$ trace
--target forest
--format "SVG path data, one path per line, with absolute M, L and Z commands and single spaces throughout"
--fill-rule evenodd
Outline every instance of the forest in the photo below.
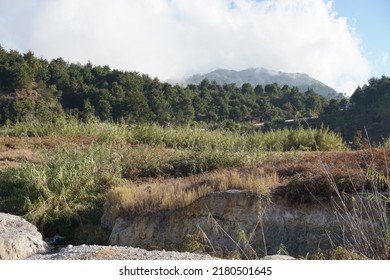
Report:
M 113 70 L 108 66 L 94 66 L 90 61 L 86 64 L 70 63 L 61 58 L 54 59 L 50 61 L 36 57 L 31 51 L 23 54 L 13 50 L 8 51 L 0 46 L 0 125 L 8 122 L 13 123 L 35 119 L 49 120 L 63 114 L 72 115 L 83 121 L 94 115 L 102 121 L 112 121 L 130 124 L 139 123 L 157 123 L 164 126 L 190 124 L 195 122 L 214 123 L 231 128 L 240 123 L 264 123 L 266 129 L 280 126 L 287 119 L 324 116 L 345 110 L 349 101 L 344 97 L 328 100 L 310 89 L 303 93 L 296 87 L 274 84 L 252 86 L 248 82 L 239 87 L 234 84 L 219 85 L 206 79 L 198 85 L 191 84 L 184 86 L 170 84 L 137 72 Z M 352 101 L 358 104 L 364 104 L 365 95 L 365 89 L 359 89 Z

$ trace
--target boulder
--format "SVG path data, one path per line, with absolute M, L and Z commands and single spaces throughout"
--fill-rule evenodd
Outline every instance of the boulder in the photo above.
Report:
M 34 254 L 49 253 L 49 246 L 43 241 L 42 236 L 38 231 L 36 227 L 21 217 L 4 213 L 0 213 L 0 259 L 24 259 Z

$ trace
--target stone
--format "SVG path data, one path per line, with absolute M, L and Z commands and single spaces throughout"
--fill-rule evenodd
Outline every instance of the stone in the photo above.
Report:
M 297 259 L 291 256 L 285 255 L 269 255 L 267 256 L 266 256 L 260 259 L 261 260 L 295 260 Z
M 34 225 L 28 222 L 21 217 L 4 213 L 0 213 L 0 259 L 24 259 L 35 254 L 49 253 L 49 246 L 43 241 L 42 236 Z

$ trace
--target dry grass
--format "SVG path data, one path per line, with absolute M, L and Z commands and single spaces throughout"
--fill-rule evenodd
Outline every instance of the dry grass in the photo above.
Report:
M 387 154 L 390 154 L 390 149 L 379 149 L 352 151 L 332 152 L 310 152 L 286 153 L 271 160 L 266 162 L 262 165 L 264 169 L 278 174 L 284 184 L 276 190 L 276 193 L 296 202 L 303 202 L 319 198 L 319 197 L 329 199 L 336 194 L 332 183 L 336 184 L 340 192 L 351 193 L 359 192 L 363 189 L 368 190 L 371 188 L 370 182 L 367 178 L 367 173 L 369 169 L 374 170 L 385 177 L 389 177 L 388 171 Z
M 34 152 L 27 142 L 21 139 L 17 139 L 5 137 L 0 137 L 0 170 L 10 167 L 16 168 L 19 167 L 22 161 L 27 161 L 31 162 L 38 163 L 42 162 L 42 157 L 36 152 Z
M 17 150 L 9 150 L 1 152 L 0 153 L 0 161 L 20 161 L 24 160 L 39 163 L 41 160 L 38 155 L 31 150 L 29 149 L 19 149 Z
M 174 209 L 180 208 L 189 205 L 196 200 L 213 192 L 220 191 L 225 191 L 231 189 L 242 189 L 259 194 L 264 194 L 268 193 L 269 189 L 279 184 L 279 179 L 277 175 L 271 172 L 267 173 L 263 170 L 258 168 L 246 168 L 248 169 L 221 170 L 216 172 L 183 178 L 169 179 L 147 183 L 137 184 L 129 184 L 114 188 L 108 192 L 105 205 L 105 220 L 107 225 L 113 225 L 117 217 L 122 216 L 130 216 L 141 215 L 163 210 Z
M 68 137 L 53 136 L 37 137 L 6 137 L 0 136 L 0 167 L 18 167 L 20 162 L 25 161 L 36 163 L 43 163 L 43 158 L 38 151 L 41 150 L 52 150 L 57 147 L 69 144 L 77 144 L 87 146 L 96 140 L 91 137 L 76 136 Z

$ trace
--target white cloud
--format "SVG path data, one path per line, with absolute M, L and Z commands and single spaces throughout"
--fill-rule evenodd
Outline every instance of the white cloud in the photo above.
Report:
M 16 0 L 12 1 L 0 0 L 0 41 L 4 47 L 18 49 L 22 51 L 30 50 L 49 59 L 61 56 L 67 60 L 85 62 L 89 60 L 95 64 L 107 64 L 114 68 L 134 70 L 164 79 L 174 78 L 211 71 L 217 68 L 242 69 L 250 67 L 262 67 L 289 72 L 304 72 L 338 89 L 351 94 L 358 84 L 366 82 L 370 71 L 368 62 L 362 54 L 358 37 L 347 24 L 346 19 L 337 17 L 333 10 L 331 2 L 324 0 L 265 0 L 261 1 L 247 0 L 130 0 Z

